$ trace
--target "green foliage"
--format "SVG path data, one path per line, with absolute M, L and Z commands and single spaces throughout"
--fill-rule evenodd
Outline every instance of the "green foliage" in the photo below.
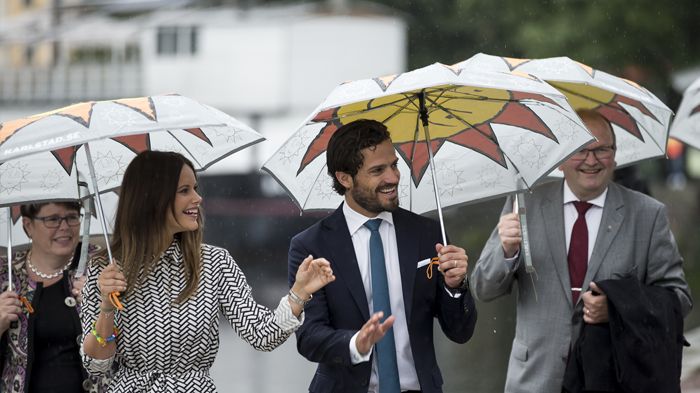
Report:
M 642 72 L 641 78 L 651 84 L 651 88 L 667 84 L 669 72 L 700 63 L 700 8 L 695 0 L 675 0 L 671 3 L 652 0 L 608 0 L 596 1 L 574 0 L 447 0 L 443 1 L 425 0 L 374 0 L 408 15 L 409 29 L 409 69 L 439 61 L 451 64 L 465 59 L 478 52 L 514 57 L 544 57 L 565 55 L 594 67 L 619 75 L 630 72 L 630 65 Z

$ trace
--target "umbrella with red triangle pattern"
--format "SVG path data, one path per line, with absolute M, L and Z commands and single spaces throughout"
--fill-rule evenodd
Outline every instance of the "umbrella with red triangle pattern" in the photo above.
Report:
M 590 109 L 598 112 L 609 121 L 615 134 L 617 148 L 615 159 L 618 167 L 629 165 L 648 159 L 664 156 L 672 112 L 659 98 L 637 83 L 596 69 L 566 57 L 558 57 L 538 59 L 525 59 L 495 56 L 479 53 L 470 58 L 453 66 L 468 71 L 479 71 L 488 70 L 528 74 L 543 80 L 564 94 L 574 109 Z
M 179 152 L 189 159 L 197 170 L 202 170 L 233 153 L 264 140 L 261 135 L 243 123 L 216 109 L 180 95 L 162 95 L 156 96 L 85 102 L 24 118 L 8 121 L 0 125 L 0 204 L 25 201 L 32 178 L 44 179 L 44 199 L 52 199 L 60 184 L 80 173 L 89 178 L 89 194 L 95 194 L 96 209 L 105 239 L 110 262 L 113 262 L 100 193 L 119 187 L 125 168 L 134 156 L 145 150 L 163 150 Z M 49 162 L 52 169 L 45 168 Z
M 695 148 L 700 149 L 700 78 L 697 78 L 684 92 L 683 97 L 672 124 L 670 132 L 671 137 L 675 138 Z
M 263 167 L 283 186 L 302 210 L 335 209 L 343 198 L 332 190 L 332 179 L 327 173 L 325 154 L 329 139 L 340 126 L 359 119 L 373 119 L 386 124 L 400 159 L 399 205 L 418 214 L 437 210 L 445 240 L 442 206 L 450 206 L 492 198 L 528 189 L 572 154 L 594 140 L 562 94 L 537 78 L 505 72 L 464 72 L 454 67 L 436 63 L 426 67 L 396 75 L 348 82 L 337 87 L 266 162 Z

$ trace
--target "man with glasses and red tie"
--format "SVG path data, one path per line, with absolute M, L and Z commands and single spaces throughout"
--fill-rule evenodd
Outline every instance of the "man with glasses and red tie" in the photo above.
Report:
M 517 324 L 509 361 L 505 392 L 560 393 L 570 352 L 583 324 L 600 324 L 608 321 L 608 304 L 606 296 L 595 283 L 603 280 L 635 275 L 642 284 L 661 286 L 674 290 L 684 317 L 690 310 L 692 302 L 682 267 L 682 259 L 671 231 L 664 205 L 649 196 L 630 190 L 612 182 L 615 165 L 616 140 L 611 125 L 600 113 L 590 110 L 582 110 L 577 113 L 597 140 L 573 155 L 559 167 L 564 173 L 564 180 L 547 183 L 534 189 L 526 199 L 526 205 L 531 254 L 536 273 L 531 278 L 521 260 L 521 231 L 518 216 L 512 212 L 512 199 L 508 199 L 498 224 L 484 248 L 471 277 L 475 297 L 485 302 L 510 293 L 517 281 Z

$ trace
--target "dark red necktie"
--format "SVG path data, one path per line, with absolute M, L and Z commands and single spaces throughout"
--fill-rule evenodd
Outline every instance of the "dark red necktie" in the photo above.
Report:
M 568 254 L 568 263 L 570 280 L 572 291 L 573 304 L 575 305 L 580 295 L 583 282 L 587 270 L 588 260 L 588 230 L 585 215 L 588 209 L 593 205 L 587 202 L 573 201 L 574 205 L 578 213 L 578 217 L 575 222 L 572 230 Z

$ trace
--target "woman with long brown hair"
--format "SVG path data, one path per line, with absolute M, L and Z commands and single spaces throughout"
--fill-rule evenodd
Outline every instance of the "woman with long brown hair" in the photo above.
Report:
M 111 245 L 116 262 L 109 265 L 105 256 L 91 264 L 84 289 L 83 340 L 84 363 L 90 371 L 100 373 L 111 368 L 117 361 L 118 370 L 110 387 L 111 392 L 154 392 L 167 391 L 214 392 L 215 387 L 209 373 L 218 349 L 219 339 L 219 311 L 223 313 L 239 336 L 256 349 L 270 351 L 282 343 L 301 325 L 303 308 L 313 293 L 334 279 L 329 262 L 309 256 L 302 265 L 295 285 L 274 311 L 256 303 L 243 273 L 226 250 L 202 243 L 201 198 L 197 192 L 197 180 L 192 164 L 179 153 L 147 151 L 138 155 L 129 165 L 124 174 Z M 108 294 L 121 291 L 125 306 L 124 310 L 115 309 Z

